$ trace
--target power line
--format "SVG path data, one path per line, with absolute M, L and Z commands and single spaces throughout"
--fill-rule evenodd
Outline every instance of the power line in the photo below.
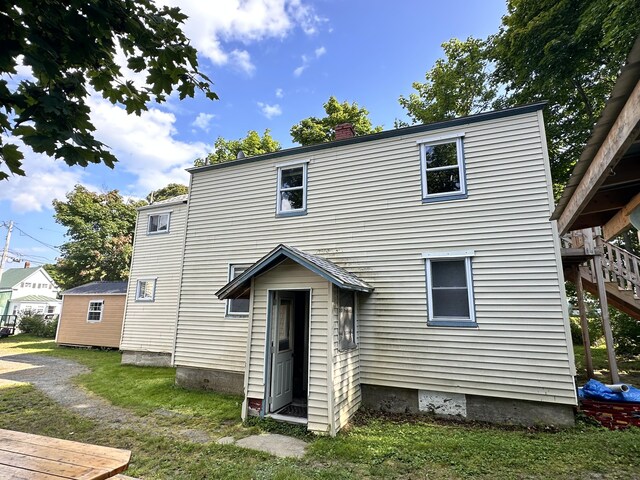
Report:
M 40 240 L 27 233 L 23 230 L 16 226 L 14 227 L 23 235 L 28 237 L 44 246 L 53 250 L 59 253 L 60 249 L 55 246 L 51 245 Z

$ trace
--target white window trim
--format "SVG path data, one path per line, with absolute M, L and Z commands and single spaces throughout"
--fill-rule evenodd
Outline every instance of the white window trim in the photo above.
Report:
M 228 266 L 228 275 L 227 277 L 229 282 L 234 279 L 235 268 L 241 268 L 246 271 L 252 265 L 250 264 L 237 263 L 231 264 L 231 262 Z M 250 312 L 232 312 L 230 306 L 231 308 L 231 299 L 227 299 L 225 309 L 225 315 L 229 317 L 248 317 Z
M 311 162 L 311 159 L 306 159 L 302 160 L 293 160 L 281 162 L 274 164 L 274 168 L 285 168 L 293 166 L 295 166 L 303 164 L 307 164 Z
M 164 211 L 160 212 L 155 212 L 147 214 L 147 235 L 157 235 L 168 234 L 170 231 L 171 219 L 171 215 L 172 211 Z M 150 229 L 151 218 L 155 216 L 162 216 L 164 215 L 168 215 L 167 224 L 167 229 L 162 231 L 156 231 L 152 232 Z
M 277 186 L 276 209 L 276 214 L 284 216 L 305 213 L 307 209 L 307 181 L 308 161 L 298 161 L 290 164 L 278 166 L 277 171 Z M 281 210 L 281 192 L 292 191 L 302 189 L 303 193 L 303 203 L 302 208 L 290 210 Z M 282 171 L 296 168 L 303 167 L 303 172 L 302 187 L 282 188 L 281 189 Z
M 472 250 L 466 250 L 462 251 L 438 252 L 423 252 L 421 257 L 425 259 L 425 271 L 427 294 L 427 313 L 428 325 L 437 326 L 463 327 L 468 326 L 477 326 L 476 319 L 472 272 L 472 259 L 476 253 Z M 469 306 L 469 318 L 457 317 L 434 317 L 433 312 L 432 278 L 431 267 L 431 261 L 435 259 L 465 260 L 465 265 L 467 289 L 467 294 Z
M 467 195 L 466 176 L 464 161 L 464 145 L 463 140 L 464 136 L 464 132 L 453 132 L 450 134 L 422 138 L 416 142 L 419 146 L 420 152 L 421 176 L 422 186 L 422 195 L 423 199 L 433 199 Z M 457 191 L 445 192 L 432 194 L 428 193 L 426 155 L 425 156 L 426 147 L 447 144 L 456 142 L 456 155 L 460 181 L 460 189 Z M 438 167 L 434 168 L 430 168 L 429 171 L 447 170 L 451 170 L 455 167 Z
M 104 311 L 104 300 L 102 299 L 93 299 L 89 301 L 87 311 L 87 323 L 100 323 L 102 320 L 103 315 Z M 97 320 L 90 320 L 89 318 L 89 314 L 91 311 L 91 304 L 93 304 L 94 303 L 99 303 L 101 304 L 100 313 L 100 318 Z
M 142 278 L 137 280 L 136 285 L 135 300 L 139 302 L 155 302 L 155 297 L 157 282 L 157 277 L 155 278 Z M 153 286 L 151 298 L 143 297 L 140 296 L 140 290 L 141 282 L 153 282 Z

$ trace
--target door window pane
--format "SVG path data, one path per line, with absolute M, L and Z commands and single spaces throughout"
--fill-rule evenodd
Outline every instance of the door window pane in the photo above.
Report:
M 278 314 L 278 351 L 282 352 L 290 348 L 291 318 L 290 319 L 291 309 L 291 301 L 287 299 L 281 299 Z

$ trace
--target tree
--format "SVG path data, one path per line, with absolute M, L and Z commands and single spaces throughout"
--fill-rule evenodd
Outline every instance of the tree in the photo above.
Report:
M 176 89 L 181 99 L 194 96 L 196 89 L 202 90 L 209 99 L 218 97 L 210 88 L 210 79 L 198 69 L 197 53 L 181 30 L 181 24 L 186 18 L 178 8 L 160 7 L 151 0 L 66 0 L 16 0 L 12 2 L 0 0 L 0 74 L 5 76 L 0 81 L 0 165 L 14 175 L 25 175 L 22 165 L 23 154 L 17 144 L 4 142 L 3 136 L 19 139 L 34 151 L 62 159 L 69 165 L 86 166 L 90 163 L 103 163 L 112 168 L 117 160 L 107 146 L 94 138 L 87 98 L 91 88 L 113 103 L 123 105 L 129 114 L 140 114 L 151 100 L 162 102 Z M 125 57 L 128 68 L 135 72 L 146 72 L 146 85 L 139 86 L 123 78 L 121 69 L 116 60 L 117 54 Z M 31 68 L 34 78 L 20 81 L 16 86 L 5 77 L 15 75 L 20 60 Z M 7 171 L 0 171 L 0 180 L 9 178 Z
M 495 62 L 494 82 L 503 84 L 506 92 L 506 102 L 511 105 L 543 100 L 549 101 L 545 116 L 553 178 L 560 188 L 564 185 L 611 91 L 619 70 L 640 30 L 640 5 L 637 0 L 621 0 L 614 2 L 607 0 L 541 0 L 534 2 L 523 0 L 508 0 L 508 9 L 498 33 L 490 38 L 488 57 Z
M 91 192 L 81 185 L 76 185 L 74 189 L 66 195 L 66 201 L 54 200 L 53 204 L 55 221 L 67 228 L 66 236 L 68 240 L 61 246 L 61 255 L 56 264 L 56 275 L 63 288 L 69 288 L 92 281 L 107 280 L 111 281 L 126 280 L 128 276 L 137 213 L 136 208 L 147 203 L 143 201 L 124 200 L 117 190 L 100 193 Z
M 351 123 L 354 128 L 356 136 L 369 134 L 382 131 L 382 126 L 373 127 L 371 122 L 368 116 L 369 112 L 364 108 L 360 108 L 356 102 L 350 104 L 347 100 L 341 103 L 332 95 L 327 102 L 323 105 L 326 116 L 321 118 L 311 117 L 302 120 L 291 128 L 290 132 L 294 141 L 302 145 L 309 145 L 331 141 L 335 139 L 335 126 L 345 123 Z
M 248 131 L 247 137 L 236 140 L 227 140 L 222 137 L 218 137 L 214 145 L 215 149 L 203 159 L 198 159 L 194 161 L 195 166 L 200 166 L 218 163 L 236 159 L 241 150 L 246 157 L 254 156 L 277 151 L 281 149 L 281 144 L 271 136 L 269 129 L 266 129 L 262 137 L 256 131 L 252 130 Z
M 490 84 L 490 73 L 485 51 L 486 41 L 469 37 L 465 42 L 454 38 L 442 44 L 446 58 L 437 59 L 435 64 L 426 74 L 424 83 L 414 82 L 412 86 L 417 92 L 410 94 L 408 98 L 401 96 L 398 101 L 406 110 L 413 123 L 430 123 L 472 114 L 489 109 L 497 94 L 496 86 Z M 402 122 L 396 122 L 396 126 L 407 125 Z
M 147 202 L 151 203 L 169 199 L 181 195 L 188 194 L 188 187 L 182 184 L 172 183 L 162 188 L 157 190 L 156 190 L 147 195 L 146 200 Z

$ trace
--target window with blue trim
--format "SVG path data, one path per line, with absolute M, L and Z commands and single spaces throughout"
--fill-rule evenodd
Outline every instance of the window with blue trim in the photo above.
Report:
M 459 252 L 459 254 L 424 254 L 426 261 L 426 273 L 428 312 L 428 324 L 432 325 L 453 326 L 475 326 L 475 317 L 472 281 L 472 268 L 471 253 Z
M 277 201 L 277 214 L 282 216 L 302 214 L 306 213 L 306 194 L 307 172 L 307 163 L 278 168 Z
M 424 142 L 420 145 L 423 199 L 428 201 L 462 198 L 466 195 L 466 187 L 464 167 L 463 142 L 463 136 L 458 137 Z

